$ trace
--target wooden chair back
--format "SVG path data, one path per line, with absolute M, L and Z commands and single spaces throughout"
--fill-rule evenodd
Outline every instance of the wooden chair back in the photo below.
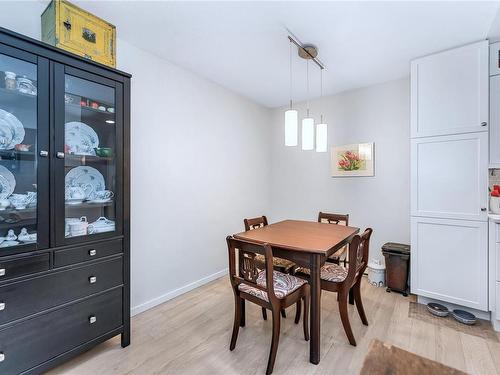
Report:
M 369 243 L 371 235 L 373 231 L 371 228 L 367 228 L 360 237 L 358 234 L 354 237 L 349 246 L 349 266 L 347 280 L 353 281 L 357 280 L 357 278 L 362 276 L 367 266 L 369 257 Z
M 239 293 L 238 285 L 244 284 L 260 290 L 266 292 L 270 303 L 276 306 L 279 304 L 279 300 L 276 296 L 274 291 L 273 272 L 273 258 L 272 249 L 269 244 L 259 244 L 235 239 L 229 235 L 226 239 L 227 240 L 229 256 L 229 274 L 234 293 Z M 264 268 L 266 272 L 266 288 L 256 283 L 259 273 L 259 268 L 255 259 L 256 254 L 264 255 L 265 261 Z M 236 256 L 236 250 L 238 250 L 238 256 Z
M 319 212 L 318 217 L 318 222 L 320 223 L 324 222 L 325 223 L 333 224 L 349 226 L 349 214 L 339 214 L 327 213 Z
M 247 231 L 265 226 L 269 225 L 268 224 L 266 216 L 263 216 L 259 217 L 247 219 L 244 219 L 245 231 Z

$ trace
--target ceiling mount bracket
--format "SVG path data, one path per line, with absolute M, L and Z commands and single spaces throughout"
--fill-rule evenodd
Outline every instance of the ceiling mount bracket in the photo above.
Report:
M 298 50 L 298 55 L 302 58 L 308 60 L 312 60 L 321 69 L 325 69 L 325 67 L 322 63 L 317 57 L 318 55 L 318 51 L 317 47 L 311 44 L 303 44 L 298 41 L 294 38 L 292 36 L 288 35 L 288 37 L 289 41 L 297 46 Z

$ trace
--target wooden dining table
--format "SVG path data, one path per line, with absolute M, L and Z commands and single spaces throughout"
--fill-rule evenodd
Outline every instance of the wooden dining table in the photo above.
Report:
M 359 232 L 359 228 L 347 226 L 305 221 L 291 220 L 285 220 L 259 228 L 233 235 L 237 239 L 261 243 L 268 243 L 272 248 L 274 256 L 292 261 L 298 265 L 310 269 L 311 304 L 310 323 L 311 330 L 310 335 L 310 362 L 314 364 L 320 364 L 320 333 L 321 311 L 321 292 L 320 271 L 327 258 L 350 242 L 355 235 Z M 242 310 L 242 320 L 245 314 Z

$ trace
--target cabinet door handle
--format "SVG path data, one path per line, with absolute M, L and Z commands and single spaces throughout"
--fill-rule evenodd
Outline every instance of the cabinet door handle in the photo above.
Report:
M 97 253 L 95 249 L 91 249 L 90 251 L 89 249 L 89 255 L 91 256 L 95 256 Z
M 96 276 L 92 276 L 90 277 L 89 278 L 89 283 L 92 284 L 97 282 L 97 278 Z
M 64 152 L 57 152 L 56 155 L 57 158 L 60 159 L 64 159 L 65 155 Z
M 483 206 L 481 209 L 482 212 L 485 212 L 486 210 L 485 206 L 484 208 Z
M 481 126 L 487 126 L 487 122 L 481 122 Z
M 90 324 L 94 324 L 97 320 L 96 316 L 90 316 L 89 318 L 89 322 Z
M 5 308 L 5 303 L 4 302 L 0 302 L 0 311 L 4 310 Z
M 4 276 L 6 274 L 6 270 L 4 269 L 0 269 L 0 276 Z
M 49 154 L 48 151 L 44 150 L 41 150 L 39 154 L 41 157 L 48 157 Z
M 3 352 L 0 352 L 0 362 L 3 362 L 5 360 L 5 356 Z

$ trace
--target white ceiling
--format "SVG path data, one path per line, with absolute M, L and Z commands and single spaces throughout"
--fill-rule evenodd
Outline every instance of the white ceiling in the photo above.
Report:
M 156 54 L 265 106 L 274 107 L 287 105 L 289 94 L 289 47 L 286 28 L 290 29 L 302 42 L 309 42 L 318 46 L 320 58 L 326 66 L 324 73 L 324 94 L 329 94 L 399 78 L 409 74 L 409 60 L 436 51 L 486 38 L 499 6 L 498 2 L 256 2 L 81 1 L 74 1 L 80 6 L 117 25 L 118 37 Z M 304 100 L 307 96 L 305 80 L 305 61 L 293 53 L 294 100 Z M 312 64 L 310 68 L 311 84 L 310 97 L 319 96 L 319 70 Z

